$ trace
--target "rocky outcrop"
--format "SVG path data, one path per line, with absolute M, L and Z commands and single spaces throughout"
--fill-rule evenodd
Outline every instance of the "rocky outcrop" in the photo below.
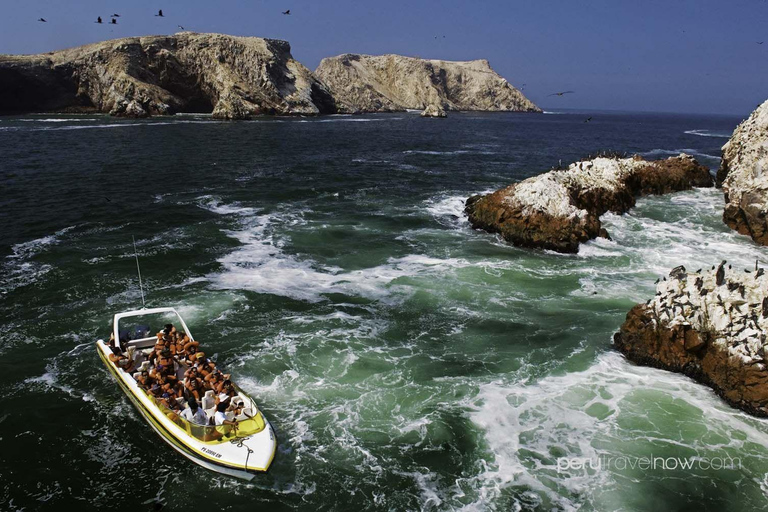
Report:
M 718 185 L 722 186 L 726 202 L 723 219 L 728 226 L 742 234 L 751 236 L 755 242 L 768 246 L 768 100 L 753 112 L 748 119 L 739 125 L 728 142 L 723 146 L 721 166 L 717 175 Z
M 330 89 L 340 107 L 351 112 L 387 112 L 414 109 L 422 110 L 431 105 L 438 105 L 447 110 L 482 111 L 521 111 L 540 112 L 539 108 L 531 102 L 519 91 L 494 71 L 486 60 L 459 62 L 420 59 L 396 55 L 375 56 L 352 54 L 346 54 L 322 60 L 315 73 Z
M 430 104 L 421 112 L 420 117 L 447 118 L 447 114 L 443 108 L 437 105 Z
M 768 416 L 768 367 L 765 350 L 768 321 L 768 278 L 762 269 L 755 271 L 731 268 L 723 262 L 718 268 L 700 272 L 690 273 L 680 266 L 657 285 L 655 297 L 644 304 L 638 304 L 629 312 L 619 332 L 614 335 L 614 346 L 630 360 L 636 363 L 682 373 L 711 387 L 729 403 L 757 416 Z
M 113 40 L 40 55 L 18 56 L 0 55 L 0 113 L 52 111 L 95 111 L 134 117 L 181 112 L 211 112 L 217 118 L 240 119 L 255 114 L 291 114 L 312 115 L 336 112 L 334 99 L 323 85 L 311 72 L 292 57 L 288 42 L 254 37 L 238 37 L 216 34 L 181 33 L 173 36 L 137 37 Z
M 634 206 L 636 197 L 651 194 L 663 194 L 698 187 L 711 187 L 713 181 L 708 169 L 689 156 L 682 154 L 665 160 L 647 161 L 637 156 L 632 158 L 600 157 L 571 164 L 567 170 L 554 170 L 525 180 L 489 194 L 470 197 L 467 201 L 465 211 L 473 228 L 500 234 L 506 241 L 521 246 L 547 249 L 567 253 L 576 253 L 580 243 L 602 236 L 608 237 L 598 218 L 606 212 L 624 213 Z

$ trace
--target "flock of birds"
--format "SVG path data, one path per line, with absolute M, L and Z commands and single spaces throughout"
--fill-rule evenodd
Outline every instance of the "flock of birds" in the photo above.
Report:
M 110 22 L 107 24 L 114 25 L 118 24 L 117 19 L 121 17 L 121 15 L 117 13 L 113 13 L 110 17 Z M 94 23 L 99 24 L 104 24 L 103 19 L 99 15 Z M 165 17 L 162 9 L 160 9 L 156 15 L 155 13 L 155 17 Z M 36 21 L 44 23 L 47 23 L 47 19 L 41 17 Z M 282 11 L 282 15 L 291 15 L 291 10 Z M 180 30 L 184 31 L 185 29 L 182 25 L 177 25 Z

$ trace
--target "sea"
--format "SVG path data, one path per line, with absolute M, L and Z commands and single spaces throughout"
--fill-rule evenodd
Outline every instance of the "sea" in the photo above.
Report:
M 692 271 L 727 261 L 739 269 L 767 263 L 766 250 L 722 224 L 723 193 L 713 188 L 642 198 L 628 214 L 602 217 L 611 238 L 591 241 L 571 255 L 512 247 L 492 234 L 471 229 L 463 210 L 466 199 L 600 152 L 635 153 L 654 160 L 686 152 L 716 172 L 722 148 L 740 117 L 622 112 L 553 111 L 542 114 L 451 112 L 447 119 L 424 119 L 413 113 L 308 118 L 268 117 L 229 123 L 199 114 L 126 121 L 101 115 L 0 117 L 0 507 L 4 510 L 258 510 L 369 511 L 453 510 L 738 511 L 768 509 L 768 423 L 726 405 L 710 389 L 680 375 L 630 363 L 612 347 L 612 337 L 633 305 L 654 296 L 654 281 L 680 264 Z M 270 471 L 246 482 L 205 470 L 176 453 L 146 424 L 103 367 L 93 342 L 108 338 L 113 314 L 142 307 L 132 236 L 136 244 L 147 307 L 176 306 L 205 351 L 255 399 L 274 427 L 280 445 Z

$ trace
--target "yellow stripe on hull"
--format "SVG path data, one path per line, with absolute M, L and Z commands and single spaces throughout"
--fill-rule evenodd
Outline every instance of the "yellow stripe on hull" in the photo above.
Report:
M 199 449 L 189 444 L 172 432 L 157 418 L 156 414 L 162 414 L 159 409 L 155 412 L 144 404 L 141 400 L 126 383 L 104 352 L 97 344 L 97 350 L 102 361 L 121 388 L 144 418 L 148 421 L 154 430 L 168 443 L 175 449 L 191 460 L 209 469 L 249 480 L 253 478 L 255 472 L 266 472 L 274 458 L 276 450 L 276 443 L 275 443 L 270 457 L 265 467 L 249 467 L 244 464 L 240 465 L 224 462 L 200 451 Z M 273 439 L 274 433 L 268 423 L 265 427 L 270 429 L 270 438 Z

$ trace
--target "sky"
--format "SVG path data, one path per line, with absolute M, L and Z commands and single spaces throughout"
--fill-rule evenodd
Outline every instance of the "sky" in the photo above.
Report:
M 176 33 L 182 24 L 187 30 L 276 38 L 290 41 L 293 57 L 314 70 L 322 58 L 343 53 L 396 54 L 448 60 L 487 59 L 495 70 L 546 111 L 560 108 L 729 114 L 745 116 L 768 96 L 768 0 L 499 0 L 471 1 L 269 0 L 0 0 L 0 54 L 40 53 L 113 38 Z M 93 23 L 99 15 L 107 22 L 114 12 L 121 15 L 116 26 Z M 575 92 L 562 96 L 548 96 L 567 89 Z M 166 17 L 153 16 L 161 8 Z M 42 16 L 48 23 L 35 21 Z

